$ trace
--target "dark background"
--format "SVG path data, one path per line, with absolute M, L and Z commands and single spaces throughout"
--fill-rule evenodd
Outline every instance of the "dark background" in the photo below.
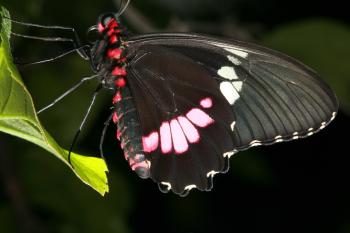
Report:
M 110 193 L 104 198 L 79 181 L 66 166 L 47 152 L 30 143 L 1 133 L 0 138 L 0 233 L 23 232 L 95 233 L 157 232 L 195 233 L 200 232 L 309 232 L 346 233 L 350 231 L 349 153 L 347 149 L 350 126 L 350 19 L 347 7 L 339 2 L 256 0 L 134 0 L 124 15 L 124 21 L 132 32 L 169 31 L 190 31 L 232 37 L 261 44 L 284 52 L 297 58 L 317 70 L 336 92 L 341 103 L 341 109 L 335 121 L 324 130 L 308 139 L 255 148 L 240 153 L 231 160 L 231 168 L 228 174 L 215 176 L 214 190 L 210 192 L 192 191 L 188 197 L 180 198 L 173 194 L 162 194 L 151 180 L 140 180 L 130 169 L 115 138 L 114 125 L 109 129 L 105 147 L 109 168 Z M 99 14 L 118 10 L 117 1 L 109 0 L 94 1 L 2 0 L 1 4 L 9 10 L 13 18 L 28 22 L 71 26 L 76 28 L 82 38 L 86 39 L 86 29 L 95 23 Z M 89 64 L 76 55 L 70 55 L 52 63 L 20 68 L 23 78 L 33 96 L 35 104 L 40 108 L 62 93 L 83 77 L 91 74 Z M 52 109 L 40 115 L 43 124 L 62 146 L 68 148 L 85 111 L 96 83 L 89 83 Z M 99 138 L 111 104 L 112 93 L 105 92 L 100 98 L 75 150 L 82 154 L 97 155 Z M 23 61 L 34 61 L 59 54 L 68 46 L 61 43 L 46 43 L 14 37 L 13 46 L 15 59 Z M 13 31 L 34 35 L 69 36 L 65 33 L 16 27 Z

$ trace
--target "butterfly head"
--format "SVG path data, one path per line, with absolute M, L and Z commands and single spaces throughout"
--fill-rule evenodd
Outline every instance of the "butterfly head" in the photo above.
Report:
M 113 13 L 105 13 L 99 17 L 97 25 L 99 33 L 102 33 L 106 31 L 115 31 L 119 30 L 119 26 L 120 24 L 118 15 Z

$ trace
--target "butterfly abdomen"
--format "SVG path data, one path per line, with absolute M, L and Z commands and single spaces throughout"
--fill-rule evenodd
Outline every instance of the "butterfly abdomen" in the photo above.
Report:
M 145 158 L 142 140 L 141 126 L 140 125 L 137 111 L 133 102 L 133 99 L 129 90 L 126 86 L 116 92 L 113 102 L 115 106 L 115 111 L 113 117 L 113 121 L 117 126 L 117 131 L 116 136 L 119 141 L 120 139 L 121 146 L 124 151 L 124 155 L 126 160 L 128 161 L 131 168 L 133 170 L 142 178 L 148 178 L 150 174 L 150 162 Z
M 117 126 L 116 138 L 120 141 L 122 149 L 124 150 L 124 155 L 132 170 L 136 172 L 141 178 L 148 178 L 150 175 L 150 162 L 145 157 L 142 141 L 142 135 L 139 117 L 131 94 L 126 81 L 127 71 L 127 62 L 124 55 L 126 47 L 126 45 L 122 38 L 123 31 L 121 30 L 119 22 L 116 19 L 112 14 L 106 14 L 99 19 L 98 29 L 101 38 L 95 46 L 94 54 L 94 63 L 102 77 L 102 82 L 105 87 L 116 91 L 113 99 L 114 111 L 112 120 Z

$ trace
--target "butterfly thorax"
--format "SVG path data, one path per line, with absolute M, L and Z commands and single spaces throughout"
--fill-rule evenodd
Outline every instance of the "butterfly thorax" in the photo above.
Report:
M 126 43 L 123 38 L 123 31 L 120 26 L 120 23 L 117 18 L 112 14 L 105 14 L 100 17 L 97 25 L 97 29 L 99 34 L 98 40 L 96 41 L 92 50 L 92 65 L 94 68 L 95 72 L 101 75 L 101 80 L 102 84 L 105 88 L 112 89 L 116 89 L 122 87 L 126 85 L 125 77 L 127 72 L 126 71 L 126 60 L 125 55 Z
M 120 140 L 121 146 L 124 151 L 124 155 L 130 166 L 141 178 L 148 178 L 150 174 L 150 164 L 145 157 L 142 142 L 142 135 L 140 123 L 137 111 L 130 91 L 128 87 L 126 78 L 127 72 L 127 63 L 125 55 L 125 50 L 127 45 L 123 38 L 123 31 L 120 27 L 120 23 L 114 14 L 105 14 L 100 17 L 97 28 L 99 33 L 99 37 L 94 46 L 92 54 L 93 54 L 92 60 L 95 72 L 101 76 L 101 84 L 106 88 L 115 90 L 115 95 L 113 99 L 114 111 L 112 120 L 117 126 L 116 138 Z

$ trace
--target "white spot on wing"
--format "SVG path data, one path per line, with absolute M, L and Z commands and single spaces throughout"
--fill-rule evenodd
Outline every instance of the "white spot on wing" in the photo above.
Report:
M 331 121 L 335 119 L 334 118 L 336 117 L 337 112 L 333 112 L 332 116 Z
M 236 121 L 233 121 L 230 126 L 232 131 L 234 131 L 234 126 L 235 128 Z
M 232 84 L 237 91 L 240 92 L 242 90 L 243 82 L 241 81 L 233 81 Z
M 258 140 L 254 140 L 249 143 L 250 147 L 252 147 L 262 145 L 261 141 Z
M 231 80 L 236 79 L 238 79 L 238 77 L 233 67 L 225 66 L 223 67 L 221 67 L 218 71 L 218 75 L 219 75 L 224 78 Z
M 281 135 L 279 135 L 275 137 L 275 141 L 276 143 L 284 141 L 283 140 Z
M 171 188 L 171 184 L 168 182 L 161 182 L 161 184 L 167 186 L 167 187 L 168 192 Z
M 233 156 L 236 152 L 236 150 L 232 150 L 234 151 L 230 151 L 223 154 L 224 157 L 228 157 L 229 158 Z
M 207 173 L 207 177 L 214 177 L 214 175 L 220 173 L 218 172 L 213 170 Z
M 241 61 L 239 61 L 236 57 L 229 55 L 227 57 L 229 61 L 231 61 L 233 64 L 238 66 L 241 65 Z
M 220 83 L 220 90 L 221 92 L 229 103 L 232 105 L 237 101 L 240 97 L 237 91 L 230 82 L 226 81 Z
M 310 132 L 306 135 L 309 136 L 310 136 L 314 134 L 314 132 Z
M 234 49 L 230 48 L 224 48 L 225 50 L 233 54 L 243 58 L 247 58 L 248 57 L 248 53 L 241 50 Z
M 189 185 L 185 187 L 185 191 L 186 190 L 190 191 L 192 189 L 197 187 L 198 186 L 191 184 L 193 185 Z

